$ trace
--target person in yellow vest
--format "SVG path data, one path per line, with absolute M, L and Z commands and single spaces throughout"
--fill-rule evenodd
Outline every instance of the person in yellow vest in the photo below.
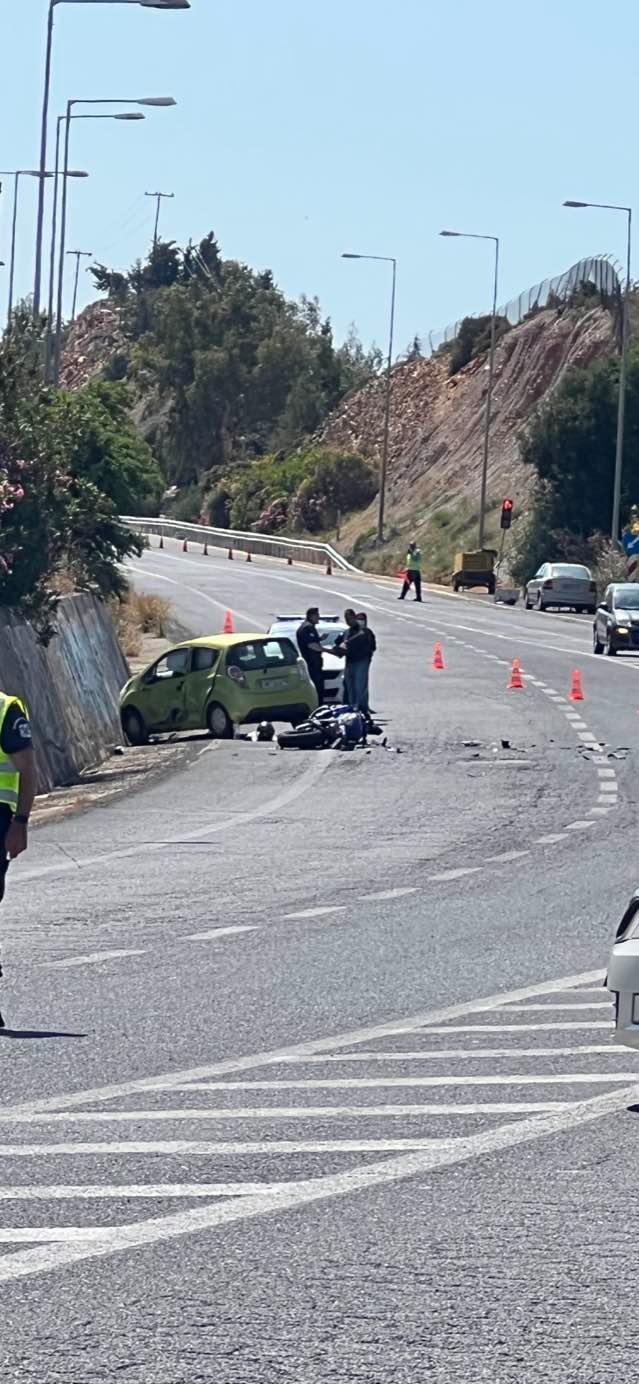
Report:
M 25 704 L 17 698 L 0 690 L 0 901 L 4 896 L 7 871 L 10 863 L 27 849 L 29 816 L 33 805 L 37 787 L 35 757 L 30 722 Z M 5 1026 L 0 1013 L 0 1029 Z
M 417 543 L 413 540 L 409 543 L 404 580 L 401 594 L 398 599 L 404 600 L 412 584 L 415 589 L 415 600 L 421 602 L 422 598 L 421 591 L 421 577 L 422 555 Z

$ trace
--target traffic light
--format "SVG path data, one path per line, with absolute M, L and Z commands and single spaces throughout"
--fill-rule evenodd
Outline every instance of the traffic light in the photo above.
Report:
M 507 530 L 510 528 L 512 520 L 512 515 L 514 504 L 511 498 L 504 499 L 502 504 L 500 526 L 502 530 Z

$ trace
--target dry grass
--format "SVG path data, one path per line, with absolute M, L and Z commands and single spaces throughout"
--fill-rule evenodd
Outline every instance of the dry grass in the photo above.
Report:
M 113 613 L 119 640 L 126 657 L 133 658 L 140 654 L 144 635 L 152 635 L 160 638 L 167 637 L 168 625 L 172 610 L 171 603 L 163 597 L 148 593 L 130 591 L 124 600 L 115 602 Z

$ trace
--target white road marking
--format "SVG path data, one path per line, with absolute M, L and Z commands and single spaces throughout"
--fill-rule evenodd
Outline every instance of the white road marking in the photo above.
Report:
M 526 856 L 530 853 L 529 850 L 511 850 L 492 856 L 486 857 L 486 863 L 507 863 Z
M 609 809 L 610 804 L 607 806 L 595 806 L 589 810 L 589 815 L 595 816 L 600 815 L 606 816 Z
M 580 730 L 587 730 L 587 725 L 582 719 L 578 718 L 579 719 L 572 719 L 571 722 L 573 729 Z
M 317 1064 L 321 1065 L 360 1062 L 378 1062 L 385 1063 L 397 1061 L 404 1062 L 438 1060 L 447 1060 L 516 1057 L 563 1056 L 605 1053 L 612 1057 L 624 1056 L 623 1050 L 610 1044 L 584 1045 L 573 1047 L 544 1047 L 522 1048 L 512 1045 L 500 1048 L 459 1048 L 398 1051 L 394 1050 L 387 1051 L 369 1050 L 362 1052 L 285 1058 L 280 1060 L 282 1064 L 308 1065 Z M 452 1030 L 438 1030 L 443 1032 Z
M 549 1030 L 588 1030 L 598 1028 L 602 1028 L 612 1032 L 614 1028 L 613 1021 L 585 1020 L 581 1022 L 564 1021 L 547 1023 L 483 1024 L 429 1026 L 424 1032 L 445 1035 L 451 1033 L 477 1033 L 488 1034 L 506 1032 L 512 1033 L 533 1032 Z
M 590 731 L 580 731 L 578 737 L 583 743 L 598 743 L 594 734 Z
M 134 956 L 145 955 L 144 950 L 137 950 L 115 950 L 102 952 L 81 956 L 68 957 L 61 960 L 40 963 L 46 967 L 52 969 L 60 969 L 92 964 L 99 964 L 110 960 Z
M 554 844 L 566 839 L 565 833 L 554 833 L 536 838 L 536 844 L 549 845 Z
M 639 1070 L 630 1072 L 613 1073 L 483 1074 L 463 1074 L 389 1077 L 385 1076 L 369 1077 L 303 1078 L 296 1080 L 253 1080 L 233 1082 L 224 1081 L 191 1085 L 177 1085 L 170 1088 L 172 1092 L 216 1091 L 239 1090 L 243 1091 L 264 1090 L 300 1090 L 355 1089 L 421 1087 L 508 1085 L 534 1085 L 584 1083 L 600 1083 L 639 1080 Z M 24 1122 L 29 1122 L 32 1117 L 26 1116 Z
M 427 1148 L 443 1141 L 422 1136 L 406 1137 L 366 1139 L 302 1139 L 255 1141 L 162 1140 L 154 1141 L 137 1140 L 120 1142 L 94 1143 L 70 1142 L 56 1144 L 0 1145 L 0 1157 L 79 1156 L 115 1156 L 180 1155 L 209 1157 L 213 1155 L 278 1155 L 349 1152 L 356 1153 L 422 1148 Z M 0 1260 L 0 1282 L 2 1282 L 2 1260 Z
M 566 825 L 566 831 L 574 831 L 586 829 L 591 827 L 595 824 L 591 821 L 585 820 L 578 820 Z
M 495 1152 L 502 1152 L 553 1134 L 578 1129 L 582 1124 L 614 1115 L 637 1100 L 637 1083 L 576 1104 L 567 1110 L 537 1115 L 498 1126 L 468 1137 L 425 1141 L 402 1156 L 363 1165 L 294 1185 L 286 1194 L 264 1192 L 255 1197 L 242 1197 L 110 1229 L 99 1241 L 36 1247 L 12 1253 L 0 1259 L 0 1282 L 6 1282 L 93 1258 L 103 1257 L 118 1251 L 155 1244 L 277 1211 L 382 1187 Z M 360 1143 L 355 1151 L 364 1151 Z
M 258 930 L 256 926 L 239 925 L 214 928 L 208 931 L 186 935 L 185 940 L 193 940 L 197 941 L 214 940 L 220 937 L 252 932 Z
M 561 1010 L 573 1012 L 584 1010 L 605 1008 L 610 1010 L 612 1003 L 610 999 L 584 1003 L 578 1002 L 553 1003 L 545 1004 L 544 1003 L 512 1004 L 508 1003 L 501 1007 L 505 1013 L 529 1013 L 533 1011 L 550 1012 Z
M 599 778 L 606 779 L 616 779 L 616 774 L 614 768 L 598 768 L 596 772 Z
M 280 1182 L 194 1183 L 135 1184 L 131 1185 L 123 1184 L 37 1185 L 0 1187 L 0 1202 L 16 1200 L 29 1201 L 154 1199 L 253 1196 L 267 1193 L 272 1196 L 278 1192 L 286 1193 L 296 1185 L 295 1181 Z
M 467 867 L 454 869 L 441 873 L 429 876 L 430 882 L 448 882 L 474 873 L 479 872 L 480 867 Z
M 618 789 L 618 786 L 616 782 L 615 783 L 603 781 L 605 782 L 600 783 L 599 788 L 601 793 L 617 793 Z
M 332 906 L 320 906 L 316 907 L 289 913 L 283 915 L 284 919 L 307 919 L 314 918 L 334 913 L 346 911 L 346 907 L 334 905 Z
M 382 901 L 397 898 L 416 893 L 417 889 L 413 887 L 399 888 L 365 894 L 360 896 L 360 900 L 373 901 Z
M 597 805 L 601 805 L 606 804 L 608 808 L 616 806 L 618 801 L 617 795 L 600 795 L 597 800 Z
M 414 1104 L 402 1105 L 391 1103 L 372 1106 L 327 1105 L 321 1106 L 283 1106 L 178 1108 L 166 1110 L 147 1110 L 86 1112 L 67 1114 L 57 1112 L 38 1117 L 16 1117 L 12 1123 L 62 1124 L 67 1123 L 127 1123 L 160 1122 L 168 1124 L 187 1121 L 296 1120 L 302 1122 L 309 1119 L 410 1117 L 505 1112 L 517 1113 L 558 1108 L 556 1102 L 543 1102 L 538 1104 L 520 1103 L 513 1105 L 476 1103 L 471 1105 Z M 338 1086 L 348 1086 L 350 1082 L 336 1082 Z M 371 1085 L 383 1085 L 388 1083 L 372 1081 Z M 418 1082 L 408 1081 L 404 1084 L 418 1084 Z
M 155 1090 L 169 1089 L 180 1083 L 209 1079 L 229 1073 L 254 1069 L 282 1057 L 333 1052 L 360 1043 L 367 1043 L 392 1036 L 417 1033 L 469 1031 L 469 1027 L 438 1029 L 437 1025 L 446 1024 L 456 1019 L 466 1020 L 471 1016 L 503 1010 L 504 1006 L 539 996 L 566 992 L 577 986 L 603 981 L 601 969 L 557 978 L 483 998 L 458 1002 L 449 1006 L 412 1015 L 405 1019 L 370 1025 L 326 1038 L 311 1039 L 299 1044 L 236 1058 L 224 1059 L 215 1063 L 78 1091 L 45 1096 L 0 1109 L 0 1121 L 18 1113 L 77 1108 L 105 1100 L 118 1099 Z M 593 1022 L 580 1024 L 532 1024 L 531 1028 L 592 1027 L 609 1026 Z M 512 1031 L 524 1031 L 524 1024 L 516 1024 Z M 497 1026 L 487 1025 L 494 1032 Z

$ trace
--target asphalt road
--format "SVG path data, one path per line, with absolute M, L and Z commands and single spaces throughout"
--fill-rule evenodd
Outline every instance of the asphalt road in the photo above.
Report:
M 132 573 L 136 585 L 168 594 L 181 624 L 199 634 L 218 629 L 227 606 L 247 631 L 318 601 L 327 614 L 351 604 L 365 608 L 380 643 L 372 684 L 374 708 L 386 719 L 389 749 L 287 756 L 270 746 L 193 737 L 190 767 L 117 803 L 43 827 L 13 873 L 3 913 L 5 984 L 0 1195 L 3 1379 L 42 1384 L 126 1379 L 138 1384 L 440 1380 L 588 1384 L 630 1376 L 634 1357 L 626 1295 L 634 1233 L 637 1060 L 610 1042 L 611 1013 L 601 981 L 612 930 L 636 880 L 636 749 L 639 660 L 594 658 L 588 621 L 427 593 L 419 612 L 382 582 L 174 551 L 147 553 Z M 521 658 L 526 689 L 506 691 L 511 658 Z M 582 671 L 585 702 L 567 700 L 572 669 Z M 434 639 L 443 640 L 446 671 L 431 670 Z

